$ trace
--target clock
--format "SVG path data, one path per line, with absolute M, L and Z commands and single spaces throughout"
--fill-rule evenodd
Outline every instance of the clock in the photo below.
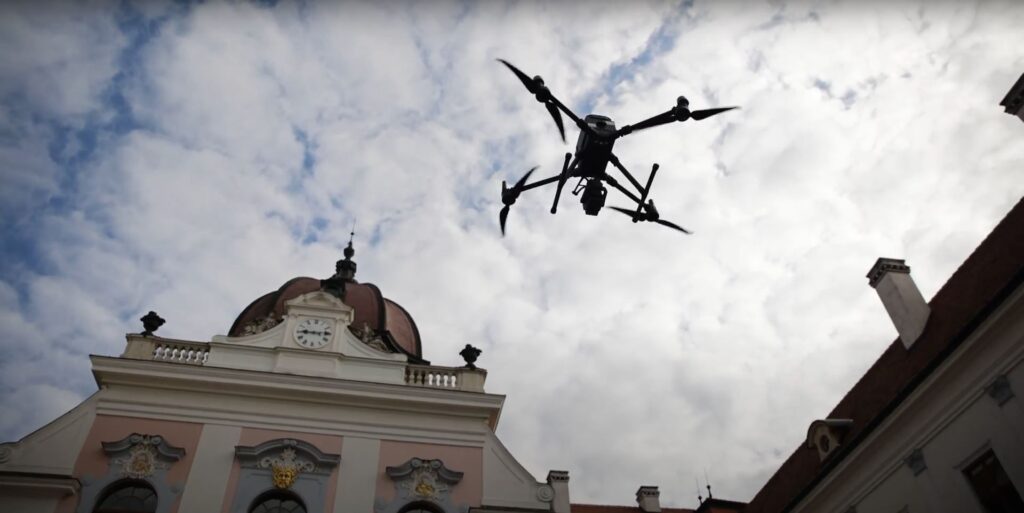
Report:
M 295 329 L 294 334 L 296 342 L 301 346 L 306 348 L 315 349 L 322 348 L 330 341 L 332 334 L 332 325 L 327 321 L 322 319 L 308 318 L 298 323 Z

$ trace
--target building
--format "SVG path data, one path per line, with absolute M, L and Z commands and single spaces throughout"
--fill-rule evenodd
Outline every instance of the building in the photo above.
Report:
M 868 273 L 869 284 L 876 289 L 897 330 L 899 336 L 827 416 L 810 424 L 805 445 L 798 447 L 744 509 L 744 513 L 793 512 L 1024 512 L 1024 405 L 1018 395 L 1024 392 L 1024 199 L 1017 204 L 929 302 L 925 302 L 910 276 L 910 269 L 902 260 L 879 259 Z
M 473 364 L 480 352 L 468 345 L 461 353 L 467 365 L 455 368 L 432 365 L 423 358 L 421 339 L 412 316 L 372 284 L 356 282 L 351 242 L 331 279 L 296 278 L 250 303 L 223 335 L 206 342 L 168 339 L 153 334 L 163 322 L 153 311 L 142 319 L 146 331 L 127 335 L 126 351 L 118 357 L 92 356 L 92 368 L 99 390 L 71 411 L 19 441 L 0 445 L 0 511 L 77 513 L 176 512 L 273 513 L 326 512 L 403 513 L 531 512 L 570 513 L 568 472 L 552 470 L 540 481 L 524 469 L 495 436 L 505 396 L 485 392 L 486 371 Z M 576 513 L 660 513 L 657 487 L 640 487 L 636 507 L 575 506 Z M 664 513 L 687 513 L 692 510 L 666 509 Z

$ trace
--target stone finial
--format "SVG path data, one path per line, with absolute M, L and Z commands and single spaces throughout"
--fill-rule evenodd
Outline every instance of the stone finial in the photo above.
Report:
M 658 513 L 661 511 L 660 504 L 660 492 L 657 486 L 640 486 L 636 493 L 636 500 L 639 507 L 643 512 L 650 513 Z
M 477 369 L 475 362 L 479 356 L 483 352 L 479 349 L 474 347 L 467 343 L 464 348 L 459 352 L 460 356 L 462 356 L 466 363 L 465 367 L 471 369 Z
M 329 278 L 321 281 L 321 289 L 341 299 L 345 297 L 346 284 L 355 282 L 354 277 L 357 269 L 357 265 L 352 259 L 355 253 L 353 245 L 351 238 L 348 244 L 344 251 L 345 259 L 336 261 L 335 274 Z
M 910 349 L 924 330 L 930 314 L 930 308 L 910 275 L 910 267 L 905 264 L 904 260 L 885 258 L 879 258 L 868 273 L 869 284 L 875 289 L 900 336 L 901 341 L 906 349 Z
M 165 323 L 165 319 L 161 318 L 155 311 L 149 311 L 146 315 L 140 318 L 140 320 L 143 324 L 144 330 L 142 333 L 143 336 L 151 336 Z

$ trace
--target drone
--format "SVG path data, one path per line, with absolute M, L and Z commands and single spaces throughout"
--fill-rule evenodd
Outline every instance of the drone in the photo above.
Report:
M 674 223 L 661 219 L 653 201 L 648 196 L 659 165 L 655 162 L 644 186 L 625 168 L 612 150 L 616 140 L 637 131 L 662 125 L 675 121 L 682 122 L 692 119 L 698 121 L 739 107 L 724 107 L 690 111 L 688 100 L 683 96 L 678 97 L 676 105 L 667 111 L 632 125 L 626 125 L 618 129 L 610 118 L 602 115 L 590 114 L 581 119 L 553 95 L 540 76 L 530 77 L 506 60 L 497 59 L 514 73 L 536 100 L 544 105 L 554 121 L 565 143 L 565 130 L 561 114 L 567 115 L 580 130 L 575 153 L 566 153 L 561 173 L 529 184 L 528 179 L 537 167 L 531 169 L 511 187 L 502 181 L 501 197 L 503 205 L 499 215 L 501 230 L 504 236 L 506 222 L 510 208 L 522 192 L 554 183 L 558 184 L 550 212 L 555 215 L 563 188 L 569 179 L 578 177 L 579 181 L 572 191 L 573 195 L 582 195 L 580 199 L 585 214 L 595 216 L 604 208 L 608 191 L 605 183 L 618 190 L 635 203 L 636 207 L 630 209 L 612 206 L 608 207 L 631 217 L 633 222 L 654 222 L 687 234 L 693 233 Z M 628 188 L 606 172 L 609 162 L 621 172 L 635 191 Z

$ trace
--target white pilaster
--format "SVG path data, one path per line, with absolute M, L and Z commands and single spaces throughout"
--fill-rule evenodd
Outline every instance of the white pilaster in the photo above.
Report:
M 333 509 L 334 513 L 372 512 L 374 508 L 374 502 L 376 491 L 377 474 L 381 444 L 379 439 L 375 439 L 352 437 L 345 437 L 342 444 L 341 460 L 335 494 Z
M 241 427 L 205 424 L 192 463 L 178 511 L 206 511 L 210 512 L 221 511 L 225 493 L 235 456 L 235 447 L 240 441 Z

